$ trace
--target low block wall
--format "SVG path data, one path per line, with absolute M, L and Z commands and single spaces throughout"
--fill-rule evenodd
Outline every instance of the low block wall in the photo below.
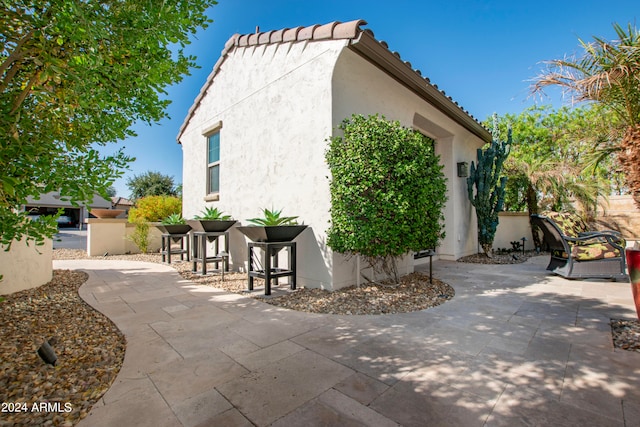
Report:
M 3 275 L 3 279 L 0 283 L 0 295 L 4 295 L 27 289 L 35 288 L 49 282 L 52 278 L 53 271 L 52 262 L 53 246 L 51 238 L 41 246 L 37 246 L 31 241 L 28 246 L 24 240 L 12 242 L 10 251 L 4 251 L 4 248 L 0 249 L 0 274 Z
M 499 215 L 499 223 L 494 240 L 493 247 L 494 250 L 502 248 L 510 249 L 512 248 L 511 241 L 521 241 L 522 237 L 526 237 L 525 248 L 527 250 L 531 250 L 535 249 L 532 238 L 532 234 L 529 219 L 528 213 L 524 212 L 501 212 Z
M 87 240 L 87 251 L 89 256 L 101 256 L 107 253 L 113 255 L 118 255 L 132 253 L 140 253 L 139 249 L 128 237 L 132 234 L 135 227 L 133 224 L 128 223 L 127 219 L 102 219 L 92 218 L 87 220 L 88 227 Z M 161 245 L 161 232 L 155 227 L 151 226 L 149 229 L 150 236 L 149 245 L 149 252 L 159 252 Z

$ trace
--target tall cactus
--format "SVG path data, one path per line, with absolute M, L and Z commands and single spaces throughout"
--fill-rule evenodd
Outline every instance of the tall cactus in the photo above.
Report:
M 498 215 L 503 209 L 506 184 L 507 177 L 501 177 L 503 165 L 509 153 L 512 140 L 511 128 L 508 132 L 507 142 L 500 141 L 497 123 L 497 116 L 493 115 L 493 124 L 492 141 L 489 147 L 477 150 L 477 167 L 472 160 L 470 172 L 467 182 L 469 199 L 476 210 L 478 229 L 478 240 L 483 250 L 488 257 L 492 257 L 492 246 L 498 224 Z

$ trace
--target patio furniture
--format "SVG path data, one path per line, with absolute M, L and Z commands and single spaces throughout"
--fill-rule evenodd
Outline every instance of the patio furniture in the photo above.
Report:
M 228 231 L 217 232 L 191 231 L 192 265 L 192 272 L 196 274 L 197 268 L 197 263 L 201 262 L 201 275 L 207 275 L 207 263 L 214 263 L 214 268 L 218 269 L 219 263 L 222 263 L 221 273 L 223 281 L 225 271 L 229 271 L 228 261 L 229 255 L 229 236 Z M 214 242 L 214 256 L 207 256 L 207 242 Z M 219 250 L 219 238 L 224 235 L 224 249 L 221 253 Z
M 547 269 L 566 278 L 602 278 L 627 280 L 624 249 L 626 244 L 620 233 L 612 230 L 598 231 L 589 230 L 585 222 L 577 214 L 566 212 L 547 212 L 531 215 L 532 224 L 537 226 L 543 231 L 544 241 L 548 246 L 551 253 L 551 257 Z
M 185 233 L 175 234 L 163 233 L 161 236 L 161 248 L 162 262 L 165 263 L 171 264 L 171 255 L 180 255 L 180 260 L 183 261 L 185 253 L 188 261 L 190 256 L 189 245 L 189 232 Z M 172 241 L 180 244 L 179 248 L 172 248 Z
M 184 260 L 184 255 L 186 254 L 188 262 L 190 258 L 189 243 L 189 234 L 191 230 L 190 226 L 186 224 L 173 224 L 153 223 L 161 232 L 161 249 L 162 261 L 171 264 L 171 254 L 179 254 L 181 260 Z M 172 248 L 172 241 L 176 243 L 180 242 L 180 249 Z M 186 250 L 185 247 L 185 241 L 186 243 Z
M 252 292 L 253 286 L 254 278 L 262 278 L 265 282 L 265 288 L 264 295 L 271 295 L 271 285 L 272 279 L 276 285 L 279 277 L 289 277 L 289 283 L 291 291 L 296 289 L 296 242 L 291 241 L 289 242 L 248 242 L 248 264 L 249 268 L 248 275 L 248 290 Z M 287 247 L 288 255 L 288 268 L 279 268 L 278 263 L 278 252 Z M 264 267 L 261 266 L 254 248 L 261 248 L 264 253 Z

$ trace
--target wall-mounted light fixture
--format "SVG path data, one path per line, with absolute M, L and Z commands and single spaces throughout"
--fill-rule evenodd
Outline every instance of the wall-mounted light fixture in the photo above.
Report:
M 457 176 L 460 177 L 467 177 L 468 175 L 468 163 L 466 162 L 458 162 L 457 165 Z

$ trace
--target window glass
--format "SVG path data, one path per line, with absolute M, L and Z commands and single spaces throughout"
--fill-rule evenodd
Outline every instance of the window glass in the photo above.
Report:
M 219 192 L 219 165 L 217 165 L 209 167 L 209 193 L 215 193 Z
M 218 193 L 220 189 L 219 177 L 220 161 L 220 136 L 219 132 L 214 133 L 207 138 L 208 142 L 208 166 L 207 193 Z
M 216 133 L 208 137 L 208 164 L 214 163 L 219 161 L 220 157 L 220 133 Z

